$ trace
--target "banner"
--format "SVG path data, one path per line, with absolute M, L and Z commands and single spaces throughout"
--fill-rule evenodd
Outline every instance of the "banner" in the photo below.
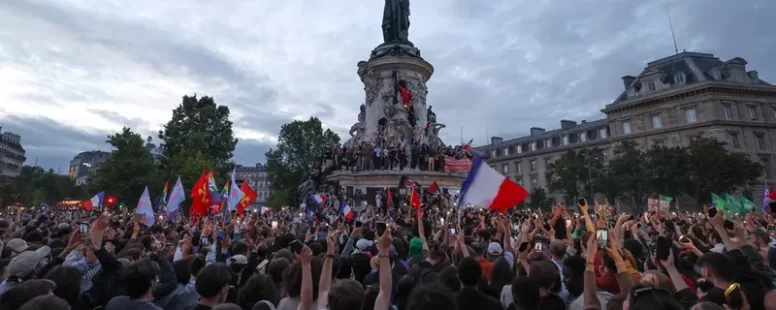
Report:
M 466 158 L 458 159 L 458 160 L 454 158 L 449 156 L 445 156 L 445 160 L 444 169 L 447 172 L 467 172 L 471 169 L 472 163 L 471 159 Z

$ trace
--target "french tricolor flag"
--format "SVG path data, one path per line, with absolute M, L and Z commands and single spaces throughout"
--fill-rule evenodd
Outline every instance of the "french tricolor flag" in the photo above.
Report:
M 90 211 L 94 208 L 97 207 L 101 206 L 103 201 L 104 201 L 104 191 L 98 193 L 90 199 L 83 202 L 83 206 L 85 210 Z
M 345 215 L 345 220 L 348 221 L 352 221 L 355 215 L 355 213 L 349 206 L 345 200 L 344 199 L 341 201 L 340 210 L 341 214 Z
M 326 195 L 321 193 L 316 193 L 318 194 L 313 194 L 312 193 L 311 198 L 315 204 L 319 205 L 327 201 L 327 199 L 328 199 Z
M 481 157 L 477 156 L 472 163 L 472 167 L 462 185 L 459 196 L 458 205 L 460 207 L 470 204 L 476 207 L 494 210 L 502 213 L 525 200 L 529 193 L 523 188 L 511 180 L 496 171 L 485 163 Z

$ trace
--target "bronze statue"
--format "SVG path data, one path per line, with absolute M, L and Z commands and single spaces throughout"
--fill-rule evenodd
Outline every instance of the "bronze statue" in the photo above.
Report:
M 382 25 L 384 40 L 385 43 L 394 42 L 409 42 L 408 37 L 408 31 L 410 24 L 409 17 L 410 13 L 409 6 L 409 0 L 385 0 L 383 19 Z

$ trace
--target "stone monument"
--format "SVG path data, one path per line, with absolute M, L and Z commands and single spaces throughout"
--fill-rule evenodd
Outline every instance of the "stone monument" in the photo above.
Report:
M 357 62 L 357 73 L 364 86 L 365 95 L 364 102 L 360 107 L 357 121 L 349 130 L 350 138 L 345 143 L 345 147 L 354 147 L 366 142 L 374 144 L 379 142 L 397 145 L 404 141 L 410 141 L 418 145 L 423 144 L 433 148 L 444 145 L 439 136 L 439 130 L 446 125 L 437 122 L 436 115 L 425 101 L 428 93 L 427 83 L 434 71 L 433 66 L 421 57 L 421 52 L 408 38 L 410 22 L 410 11 L 409 0 L 385 0 L 382 24 L 383 42 L 372 51 L 368 60 Z M 459 173 L 412 170 L 406 169 L 402 171 L 397 170 L 353 171 L 337 171 L 330 176 L 328 180 L 336 181 L 349 192 L 359 190 L 369 196 L 369 192 L 397 185 L 401 176 L 406 175 L 419 183 L 427 186 L 436 181 L 440 187 L 459 188 L 464 175 Z

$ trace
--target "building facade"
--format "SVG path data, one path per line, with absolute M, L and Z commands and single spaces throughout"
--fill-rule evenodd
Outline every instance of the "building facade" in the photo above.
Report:
M 23 165 L 26 159 L 25 154 L 27 153 L 21 144 L 21 138 L 19 135 L 9 132 L 2 132 L 2 127 L 0 127 L 0 178 L 11 178 L 19 176 L 21 173 Z
M 613 156 L 614 145 L 621 141 L 632 141 L 642 148 L 657 146 L 687 146 L 694 139 L 701 137 L 712 137 L 727 143 L 728 151 L 745 153 L 751 160 L 761 163 L 765 168 L 763 181 L 773 185 L 774 155 L 776 148 L 776 87 L 760 79 L 757 71 L 747 71 L 746 61 L 739 56 L 723 62 L 712 54 L 684 52 L 652 62 L 637 76 L 622 76 L 623 91 L 612 103 L 605 106 L 601 111 L 607 116 L 603 119 L 577 122 L 561 120 L 559 129 L 547 131 L 541 128 L 531 128 L 530 135 L 505 141 L 498 137 L 491 137 L 491 144 L 477 148 L 488 155 L 488 163 L 498 171 L 516 181 L 530 191 L 536 187 L 547 187 L 545 176 L 549 164 L 569 150 L 592 147 L 603 148 L 606 159 Z M 762 192 L 763 184 L 749 189 L 754 193 Z
M 99 151 L 85 151 L 87 152 L 82 152 L 76 155 L 70 162 L 68 170 L 68 177 L 78 185 L 86 184 L 88 178 L 96 173 L 104 162 L 109 158 L 110 154 L 109 152 Z
M 270 185 L 267 173 L 267 166 L 259 163 L 254 166 L 245 166 L 237 165 L 235 169 L 236 170 L 235 181 L 240 185 L 247 180 L 249 186 L 258 194 L 258 199 L 253 203 L 257 204 L 266 202 L 270 195 Z

